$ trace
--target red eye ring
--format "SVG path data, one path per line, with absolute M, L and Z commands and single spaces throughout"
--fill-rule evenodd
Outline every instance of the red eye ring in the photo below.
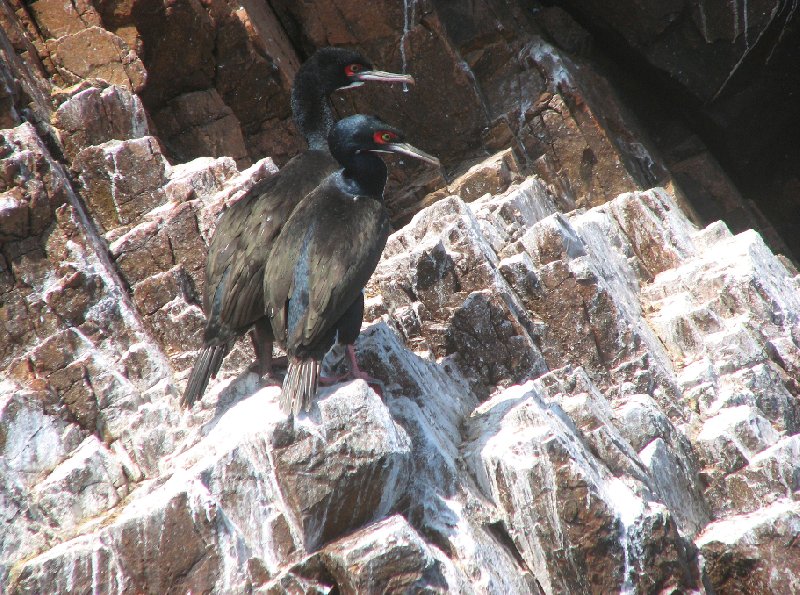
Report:
M 345 66 L 345 74 L 348 76 L 352 76 L 362 71 L 364 67 L 360 64 L 356 63 Z
M 389 143 L 397 138 L 397 135 L 389 131 L 383 130 L 379 130 L 374 132 L 373 139 L 376 144 L 385 144 Z

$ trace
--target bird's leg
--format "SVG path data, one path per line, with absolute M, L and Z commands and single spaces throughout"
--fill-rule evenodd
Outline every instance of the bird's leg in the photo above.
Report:
M 350 377 L 356 379 L 360 379 L 364 380 L 368 383 L 379 383 L 380 381 L 373 378 L 363 371 L 361 369 L 358 365 L 354 347 L 351 343 L 346 346 L 346 352 L 350 365 Z
M 359 379 L 363 380 L 373 388 L 379 396 L 383 397 L 383 382 L 378 379 L 372 377 L 361 369 L 358 364 L 353 344 L 346 344 L 346 350 L 347 356 L 350 363 L 350 377 L 354 379 Z
M 331 386 L 338 383 L 338 382 L 342 381 L 343 377 L 341 376 L 322 376 L 322 374 L 319 378 L 319 384 L 322 386 Z
M 370 376 L 361 369 L 357 362 L 354 346 L 351 344 L 346 344 L 346 353 L 349 364 L 349 371 L 343 374 L 334 376 L 320 376 L 320 385 L 329 386 L 346 380 L 355 379 L 359 379 L 363 380 L 373 387 L 379 395 L 382 395 L 383 382 Z
M 334 374 L 328 376 L 324 375 L 320 377 L 320 384 L 324 386 L 329 386 L 350 379 L 351 377 L 349 371 L 341 374 Z M 335 343 L 328 355 L 335 353 L 334 357 L 337 361 L 336 365 L 332 368 L 337 368 L 341 362 L 342 358 L 341 351 L 342 344 Z
M 273 355 L 272 351 L 273 345 L 272 329 L 268 320 L 262 318 L 255 322 L 251 338 L 256 356 L 255 368 L 260 377 L 268 381 L 276 381 L 273 371 Z

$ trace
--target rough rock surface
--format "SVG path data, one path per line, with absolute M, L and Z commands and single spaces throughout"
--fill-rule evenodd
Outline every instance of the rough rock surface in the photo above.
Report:
M 752 227 L 768 230 L 706 147 L 698 142 L 662 157 L 589 51 L 593 38 L 561 9 L 496 2 L 244 2 L 4 2 L 0 4 L 0 554 L 0 591 L 11 593 L 371 593 L 376 592 L 529 593 L 800 592 L 800 472 L 800 277 L 788 258 L 776 255 Z M 356 348 L 363 367 L 384 384 L 381 396 L 360 380 L 322 388 L 311 412 L 289 420 L 279 412 L 276 387 L 263 387 L 247 368 L 254 357 L 248 340 L 240 341 L 198 405 L 186 412 L 177 403 L 205 325 L 200 305 L 207 246 L 220 211 L 298 150 L 297 135 L 289 124 L 288 88 L 302 57 L 323 43 L 358 46 L 382 68 L 413 72 L 416 88 L 357 89 L 334 99 L 339 114 L 371 110 L 403 125 L 415 143 L 444 157 L 441 172 L 394 163 L 387 202 L 398 225 L 366 290 L 366 322 Z M 651 60 L 667 69 L 664 52 L 696 9 L 678 1 L 646 16 L 619 8 L 604 17 L 631 23 L 632 45 L 655 36 Z M 733 35 L 720 21 L 706 22 L 705 43 L 723 44 L 731 61 L 748 54 L 770 20 L 753 4 Z M 710 222 L 705 195 L 711 193 L 735 223 Z
M 800 252 L 798 219 L 789 213 L 800 204 L 797 164 L 800 153 L 794 140 L 800 132 L 800 119 L 793 99 L 800 90 L 800 76 L 792 66 L 800 57 L 800 29 L 796 3 L 777 0 L 753 0 L 740 2 L 668 0 L 622 0 L 611 5 L 597 0 L 555 0 L 542 21 L 552 24 L 553 38 L 560 47 L 575 48 L 579 35 L 564 35 L 564 8 L 596 36 L 594 43 L 610 52 L 619 66 L 616 79 L 624 86 L 638 78 L 643 89 L 657 87 L 664 101 L 634 101 L 632 105 L 648 126 L 671 171 L 683 177 L 682 187 L 693 195 L 706 223 L 722 217 L 736 233 L 755 226 L 774 249 Z M 753 222 L 763 212 L 770 221 Z M 724 162 L 725 175 L 720 175 L 719 161 Z M 716 151 L 710 151 L 705 145 L 715 145 Z

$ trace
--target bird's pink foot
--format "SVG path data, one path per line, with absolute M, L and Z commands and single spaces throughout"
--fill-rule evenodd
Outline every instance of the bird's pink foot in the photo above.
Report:
M 349 378 L 363 380 L 374 389 L 377 394 L 382 397 L 383 395 L 383 382 L 376 378 L 372 377 L 361 369 L 358 364 L 353 345 L 347 344 L 347 354 L 350 364 Z

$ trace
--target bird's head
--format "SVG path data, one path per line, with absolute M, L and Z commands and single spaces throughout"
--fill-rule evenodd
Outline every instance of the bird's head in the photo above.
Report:
M 304 69 L 316 69 L 318 79 L 325 93 L 329 94 L 338 89 L 353 88 L 370 81 L 389 83 L 415 83 L 412 75 L 399 74 L 375 70 L 372 64 L 362 55 L 355 51 L 342 48 L 327 47 L 319 50 L 303 65 Z
M 378 153 L 396 153 L 424 161 L 439 166 L 439 160 L 405 141 L 403 133 L 398 129 L 373 116 L 358 114 L 343 119 L 336 123 L 328 139 L 330 150 L 333 156 L 341 162 L 345 162 L 354 155 L 367 152 Z

